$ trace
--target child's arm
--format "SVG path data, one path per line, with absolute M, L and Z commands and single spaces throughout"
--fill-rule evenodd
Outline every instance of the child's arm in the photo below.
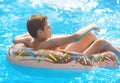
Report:
M 99 29 L 97 25 L 95 24 L 91 24 L 86 27 L 82 29 L 77 31 L 78 32 L 74 33 L 79 35 L 78 40 L 79 40 L 85 37 L 90 31 L 94 30 L 98 32 L 99 32 Z
M 98 27 L 94 24 L 92 24 L 82 29 L 71 35 L 59 37 L 51 38 L 47 40 L 40 44 L 37 48 L 51 49 L 54 49 L 60 46 L 68 44 L 74 42 L 78 41 L 85 37 L 91 30 L 98 30 Z
M 25 33 L 27 34 L 20 35 L 15 37 L 13 41 L 14 44 L 18 43 L 22 43 L 27 44 L 25 43 L 29 41 L 27 41 L 29 37 L 31 37 L 29 33 Z

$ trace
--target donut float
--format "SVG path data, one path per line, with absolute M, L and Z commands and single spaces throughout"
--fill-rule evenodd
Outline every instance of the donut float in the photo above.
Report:
M 14 45 L 9 48 L 9 49 L 7 58 L 10 63 L 23 66 L 39 68 L 64 68 L 81 69 L 90 69 L 96 67 L 118 67 L 118 57 L 113 52 L 109 51 L 104 52 L 100 53 L 87 56 L 82 54 L 82 53 L 75 52 L 63 51 L 59 51 L 43 49 L 34 50 L 33 48 L 29 48 L 25 46 L 19 47 L 19 45 L 17 44 Z

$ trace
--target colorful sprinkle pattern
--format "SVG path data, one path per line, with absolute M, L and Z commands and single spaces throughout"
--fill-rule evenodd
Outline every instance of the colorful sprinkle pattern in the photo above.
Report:
M 47 59 L 52 60 L 52 63 L 56 63 L 61 64 L 69 63 L 69 62 L 73 61 L 76 63 L 71 65 L 74 66 L 76 64 L 81 64 L 85 66 L 92 66 L 95 64 L 93 63 L 98 63 L 98 62 L 107 60 L 109 61 L 113 61 L 117 59 L 113 56 L 115 54 L 109 53 L 104 53 L 106 52 L 97 55 L 96 57 L 94 56 L 88 56 L 80 55 L 79 53 L 63 52 L 59 51 L 61 52 L 57 51 L 43 50 L 40 49 L 36 51 L 34 50 L 28 51 L 24 49 L 22 49 L 16 52 L 16 56 L 17 58 L 21 58 L 23 56 L 27 56 L 25 55 L 30 56 L 33 58 L 37 58 L 35 57 L 39 56 L 37 63 L 40 63 L 41 61 L 41 59 L 45 58 L 49 58 Z

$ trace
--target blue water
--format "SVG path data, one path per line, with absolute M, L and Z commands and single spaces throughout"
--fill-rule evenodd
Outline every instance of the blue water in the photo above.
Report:
M 0 0 L 0 83 L 39 83 L 89 83 L 120 83 L 120 65 L 118 69 L 110 68 L 97 68 L 89 71 L 80 71 L 78 76 L 69 76 L 68 78 L 66 74 L 64 77 L 59 77 L 59 75 L 55 77 L 47 77 L 48 75 L 41 76 L 35 77 L 30 75 L 26 75 L 20 72 L 13 68 L 13 65 L 9 64 L 6 58 L 8 54 L 7 52 L 9 48 L 12 44 L 13 38 L 17 35 L 23 34 L 27 32 L 26 27 L 26 22 L 29 17 L 33 14 L 40 13 L 47 15 L 48 17 L 53 30 L 52 34 L 71 34 L 80 29 L 86 26 L 91 23 L 96 23 L 99 27 L 101 31 L 100 33 L 95 33 L 99 36 L 105 39 L 110 41 L 114 46 L 120 46 L 120 32 L 119 34 L 120 28 L 120 0 Z

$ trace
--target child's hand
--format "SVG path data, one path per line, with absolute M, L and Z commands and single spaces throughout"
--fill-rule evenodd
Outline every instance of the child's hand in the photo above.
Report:
M 91 30 L 96 30 L 94 31 L 99 32 L 100 31 L 97 25 L 95 24 L 91 24 L 87 27 L 91 28 Z

